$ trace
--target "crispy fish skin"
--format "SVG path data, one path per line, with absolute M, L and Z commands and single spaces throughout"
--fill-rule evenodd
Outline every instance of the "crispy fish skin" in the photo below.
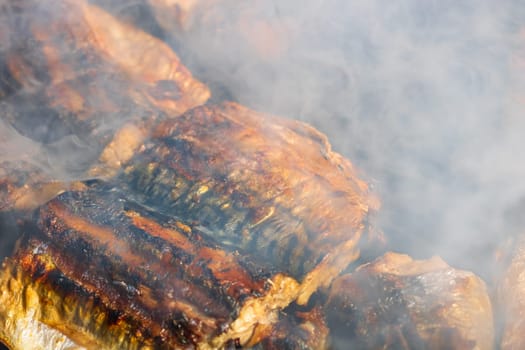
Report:
M 196 108 L 174 119 L 160 122 L 153 130 L 151 137 L 127 163 L 123 163 L 123 172 L 117 179 L 134 198 L 168 215 L 175 215 L 196 223 L 221 243 L 273 262 L 280 270 L 305 281 L 301 303 L 306 303 L 310 294 L 322 285 L 328 286 L 331 280 L 358 257 L 360 240 L 371 241 L 373 237 L 366 235 L 368 215 L 377 208 L 377 203 L 368 190 L 367 184 L 359 178 L 351 163 L 331 150 L 325 136 L 306 124 L 258 113 L 234 103 L 227 102 L 217 106 L 204 106 Z
M 493 349 L 494 332 L 492 308 L 485 284 L 482 280 L 470 272 L 453 269 L 438 257 L 427 260 L 415 260 L 404 254 L 388 253 L 373 262 L 358 267 L 354 273 L 341 276 L 333 283 L 325 309 L 332 340 L 337 347 L 351 342 L 355 349 L 386 348 L 413 349 Z
M 1 295 L 5 302 L 0 309 L 0 338 L 16 349 L 24 349 L 24 341 L 38 341 L 34 344 L 47 344 L 51 335 L 69 346 L 73 344 L 87 348 L 121 349 L 150 348 L 161 349 L 184 348 L 215 349 L 236 342 L 242 345 L 260 341 L 279 319 L 279 311 L 289 305 L 298 295 L 299 285 L 295 280 L 239 253 L 221 249 L 219 245 L 204 234 L 175 218 L 166 218 L 122 197 L 118 191 L 91 187 L 87 190 L 65 192 L 39 209 L 36 215 L 36 227 L 31 219 L 23 226 L 27 238 L 20 243 L 15 254 L 3 266 L 1 283 L 6 286 Z M 33 338 L 20 336 L 25 326 Z M 24 291 L 31 292 L 31 299 L 23 299 Z

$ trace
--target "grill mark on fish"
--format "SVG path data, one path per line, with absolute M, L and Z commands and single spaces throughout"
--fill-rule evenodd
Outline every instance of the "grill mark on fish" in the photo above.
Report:
M 230 284 L 235 280 L 235 291 L 232 295 L 234 299 L 239 299 L 244 294 L 248 294 L 252 291 L 262 290 L 261 283 L 254 283 L 251 276 L 236 262 L 232 255 L 218 249 L 209 247 L 199 247 L 194 244 L 186 237 L 176 230 L 164 228 L 154 221 L 141 216 L 134 212 L 127 212 L 126 215 L 130 216 L 134 224 L 150 234 L 163 239 L 178 248 L 185 250 L 185 252 L 194 256 L 190 265 L 197 265 L 206 260 L 208 268 L 209 268 L 219 284 L 225 283 Z
M 100 300 L 101 305 L 111 310 L 119 310 L 116 319 L 129 325 L 139 323 L 150 332 L 151 338 L 175 344 L 205 344 L 226 325 L 237 318 L 245 300 L 251 299 L 252 304 L 264 303 L 269 285 L 267 281 L 274 274 L 273 269 L 237 253 L 221 249 L 198 230 L 186 225 L 175 218 L 169 219 L 158 213 L 153 213 L 138 204 L 120 197 L 120 192 L 100 182 L 91 182 L 84 191 L 63 193 L 40 208 L 36 214 L 37 227 L 25 230 L 41 232 L 37 235 L 42 257 L 50 262 L 62 276 Z M 283 276 L 277 279 L 295 287 L 296 282 Z M 293 293 L 288 303 L 293 300 Z
M 52 227 L 53 240 L 62 244 L 65 251 L 75 251 L 77 239 L 83 239 L 95 253 L 90 258 L 98 257 L 103 260 L 98 264 L 90 264 L 95 271 L 100 265 L 104 273 L 109 274 L 104 280 L 111 280 L 120 273 L 127 274 L 118 279 L 129 281 L 140 280 L 147 286 L 154 287 L 160 283 L 174 286 L 176 277 L 185 275 L 180 269 L 186 268 L 183 264 L 175 264 L 168 266 L 161 261 L 152 258 L 147 242 L 142 242 L 145 248 L 138 252 L 139 246 L 132 246 L 133 241 L 116 236 L 108 229 L 95 226 L 78 217 L 74 217 L 58 206 L 51 204 L 53 208 L 54 219 L 61 220 L 56 222 Z M 198 294 L 194 287 L 180 280 L 175 291 L 189 291 L 191 286 L 193 296 L 183 293 L 178 295 L 187 298 L 191 298 Z M 61 234 L 60 225 L 66 225 L 66 231 L 62 233 L 67 236 L 61 240 L 57 235 Z M 134 277 L 125 271 L 134 271 L 138 276 Z M 104 267 L 110 267 L 116 271 L 105 271 Z M 97 288 L 105 287 L 97 284 Z M 57 250 L 56 255 L 61 254 Z

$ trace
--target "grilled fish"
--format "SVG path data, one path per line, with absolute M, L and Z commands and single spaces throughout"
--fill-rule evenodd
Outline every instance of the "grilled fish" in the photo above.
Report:
M 382 238 L 380 233 L 368 230 L 367 217 L 377 209 L 378 203 L 369 192 L 367 183 L 359 179 L 353 165 L 331 149 L 324 135 L 305 124 L 258 113 L 234 103 L 227 102 L 220 105 L 198 107 L 178 117 L 160 122 L 153 128 L 148 139 L 127 162 L 122 163 L 122 170 L 116 182 L 138 201 L 167 215 L 174 215 L 198 224 L 223 244 L 274 263 L 276 267 L 304 282 L 298 303 L 305 304 L 311 294 L 321 286 L 328 286 L 333 278 L 358 258 L 361 242 L 379 244 Z
M 68 348 L 74 345 L 86 348 L 127 349 L 218 348 L 232 344 L 253 345 L 251 339 L 262 340 L 279 318 L 277 311 L 288 304 L 289 294 L 296 295 L 299 285 L 294 279 L 276 271 L 274 267 L 234 251 L 224 250 L 212 237 L 174 217 L 165 217 L 125 198 L 120 192 L 99 184 L 91 184 L 88 190 L 65 192 L 41 207 L 33 220 L 26 220 L 22 230 L 25 238 L 19 244 L 15 254 L 4 263 L 0 280 L 0 338 L 14 349 L 44 348 L 49 349 Z
M 351 344 L 354 349 L 384 349 L 388 348 L 403 349 L 492 349 L 494 341 L 493 316 L 491 303 L 484 282 L 472 273 L 454 269 L 437 257 L 427 260 L 414 260 L 408 256 L 394 253 L 388 253 L 371 263 L 360 266 L 354 273 L 342 276 L 333 283 L 326 306 L 327 321 L 333 342 L 337 348 L 344 348 L 344 344 Z
M 331 150 L 324 136 L 306 125 L 260 114 L 233 103 L 194 109 L 181 115 L 185 110 L 206 101 L 208 89 L 191 79 L 169 48 L 157 40 L 119 21 L 87 2 L 56 2 L 36 7 L 37 18 L 23 16 L 8 35 L 13 45 L 4 55 L 6 71 L 20 89 L 5 97 L 3 118 L 25 136 L 40 144 L 50 144 L 71 133 L 104 146 L 97 164 L 84 177 L 104 178 L 134 201 L 165 217 L 179 218 L 217 244 L 218 262 L 230 260 L 223 249 L 253 258 L 262 266 L 272 261 L 273 270 L 263 277 L 245 272 L 264 286 L 246 288 L 245 294 L 229 295 L 225 292 L 215 292 L 219 299 L 226 296 L 239 308 L 230 307 L 227 314 L 213 314 L 209 319 L 222 325 L 214 328 L 208 323 L 205 331 L 185 331 L 189 338 L 180 340 L 167 331 L 160 318 L 151 320 L 157 313 L 150 304 L 138 307 L 132 299 L 115 299 L 120 289 L 149 296 L 133 283 L 139 274 L 132 265 L 134 258 L 99 249 L 76 252 L 68 240 L 101 241 L 109 248 L 114 244 L 121 249 L 132 249 L 131 242 L 140 240 L 112 233 L 124 219 L 110 203 L 96 204 L 96 198 L 108 195 L 103 190 L 95 193 L 80 182 L 61 187 L 60 183 L 33 181 L 20 183 L 11 173 L 6 178 L 5 204 L 16 209 L 29 209 L 51 199 L 38 210 L 37 224 L 14 256 L 6 264 L 5 284 L 13 278 L 20 283 L 39 287 L 44 279 L 35 280 L 32 267 L 43 259 L 66 280 L 101 299 L 100 314 L 107 316 L 129 306 L 140 314 L 126 315 L 123 324 L 141 335 L 126 334 L 127 343 L 113 343 L 102 335 L 88 336 L 84 346 L 100 345 L 133 347 L 135 343 L 201 346 L 222 347 L 232 342 L 249 346 L 265 332 L 277 334 L 274 325 L 303 324 L 299 321 L 279 323 L 276 314 L 295 301 L 303 305 L 320 286 L 328 286 L 333 278 L 358 257 L 361 238 L 367 234 L 366 218 L 372 206 L 366 183 L 358 179 L 354 166 Z M 33 121 L 45 102 L 67 131 L 50 139 L 47 132 L 35 135 L 24 120 Z M 98 132 L 111 118 L 114 114 L 138 113 L 110 139 Z M 104 266 L 113 266 L 112 257 L 117 255 L 121 264 L 114 268 L 121 277 L 116 279 L 112 272 L 105 274 L 85 262 L 93 258 Z M 60 317 L 59 322 L 43 319 L 41 323 L 71 335 L 73 342 L 77 330 L 61 329 L 75 322 Z M 25 119 L 16 114 L 24 93 L 31 112 Z M 20 32 L 36 44 L 30 47 L 17 47 L 15 37 Z M 130 317 L 138 319 L 156 334 L 150 337 L 144 329 L 135 330 Z M 73 205 L 67 203 L 68 188 L 84 195 Z M 28 319 L 26 312 L 37 312 L 42 299 L 21 311 L 19 319 Z M 6 318 L 4 338 L 12 344 L 21 345 L 7 336 L 16 333 L 8 328 L 13 319 Z M 52 306 L 66 296 L 52 286 L 45 293 L 57 293 Z M 99 89 L 96 82 L 113 77 L 115 84 Z M 79 323 L 80 334 L 89 334 L 90 324 Z M 136 254 L 149 266 L 147 252 L 140 249 Z M 83 203 L 90 202 L 102 212 L 88 211 Z M 97 218 L 109 212 L 116 217 L 98 222 Z M 23 14 L 28 2 L 12 5 Z M 12 289 L 5 296 L 11 305 L 16 292 Z M 175 96 L 163 94 L 175 84 Z M 193 268 L 189 258 L 183 264 L 183 270 Z M 213 289 L 217 281 L 212 279 L 204 283 Z M 197 302 L 186 307 L 199 313 Z M 98 105 L 107 93 L 114 98 Z M 55 16 L 67 9 L 69 14 L 63 18 Z M 16 267 L 16 261 L 30 261 L 25 265 Z M 110 289 L 104 289 L 101 280 L 110 283 Z M 205 295 L 198 287 L 191 294 Z M 145 286 L 158 290 L 148 279 Z M 167 284 L 185 283 L 174 278 Z M 236 278 L 241 278 L 242 273 L 234 269 Z M 111 339 L 123 338 L 107 332 Z M 155 220 L 149 220 L 147 227 L 153 227 Z M 241 287 L 241 280 L 229 283 Z M 45 27 L 50 18 L 52 31 Z M 125 274 L 126 269 L 133 269 L 133 275 Z M 102 329 L 113 329 L 106 323 Z

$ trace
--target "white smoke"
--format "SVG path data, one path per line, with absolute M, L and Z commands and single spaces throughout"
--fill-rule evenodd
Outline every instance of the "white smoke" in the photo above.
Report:
M 475 267 L 510 228 L 505 215 L 525 195 L 525 168 L 518 159 L 525 142 L 522 137 L 525 96 L 524 72 L 525 68 L 525 3 L 514 0 L 492 1 L 422 1 L 294 0 L 272 1 L 197 0 L 182 30 L 175 25 L 164 33 L 186 65 L 214 88 L 215 100 L 230 98 L 257 109 L 307 121 L 327 134 L 335 149 L 351 159 L 375 185 L 383 201 L 380 224 L 396 249 L 422 258 L 438 253 L 451 263 L 468 268 Z M 71 137 L 47 145 L 45 149 L 1 125 L 0 161 L 12 161 L 21 149 L 28 159 L 63 178 L 74 178 L 86 167 L 84 153 L 91 146 Z M 134 11 L 151 23 L 154 15 L 143 16 L 147 8 L 146 0 L 129 2 L 100 0 L 95 2 L 122 13 Z M 0 23 L 2 38 L 19 19 L 14 12 L 11 19 Z M 143 28 L 160 33 L 158 25 L 144 22 Z M 0 43 L 0 54 L 9 50 L 8 46 Z
M 187 63 L 212 84 L 227 88 L 231 97 L 258 109 L 308 121 L 328 135 L 336 150 L 347 156 L 372 179 L 383 200 L 380 223 L 396 249 L 421 257 L 439 254 L 457 265 L 472 268 L 491 257 L 486 255 L 509 229 L 503 214 L 525 194 L 525 167 L 519 160 L 521 150 L 525 148 L 523 111 L 525 100 L 523 72 L 525 34 L 520 32 L 525 21 L 525 3 L 516 1 L 399 1 L 287 0 L 283 1 L 256 1 L 243 5 L 236 1 L 219 1 L 194 14 L 188 22 L 185 34 L 176 33 L 174 37 Z

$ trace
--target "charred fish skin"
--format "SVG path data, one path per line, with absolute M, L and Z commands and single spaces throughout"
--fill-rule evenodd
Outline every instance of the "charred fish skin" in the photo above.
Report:
M 3 266 L 2 284 L 9 286 L 2 295 L 4 302 L 0 310 L 2 339 L 18 348 L 22 348 L 19 337 L 20 329 L 12 326 L 18 320 L 36 319 L 38 326 L 54 328 L 81 347 L 93 348 L 97 346 L 110 349 L 130 348 L 197 348 L 204 349 L 225 347 L 228 342 L 237 342 L 244 345 L 259 342 L 278 319 L 277 311 L 285 307 L 297 296 L 297 282 L 250 258 L 221 248 L 216 242 L 175 218 L 166 218 L 120 196 L 118 191 L 112 192 L 106 187 L 95 186 L 83 191 L 71 191 L 63 193 L 39 209 L 35 218 L 24 225 L 25 239 L 21 241 L 15 254 Z M 32 302 L 28 304 L 19 297 L 21 290 L 31 290 Z
M 324 256 L 335 247 L 351 239 L 358 241 L 364 227 L 364 219 L 372 209 L 366 183 L 358 179 L 352 165 L 331 150 L 324 136 L 303 124 L 260 114 L 233 103 L 199 107 L 175 119 L 161 122 L 154 128 L 150 138 L 136 155 L 125 164 L 118 180 L 138 200 L 167 214 L 187 218 L 212 232 L 216 239 L 233 247 L 275 262 L 277 267 L 297 277 L 302 277 L 320 263 Z

